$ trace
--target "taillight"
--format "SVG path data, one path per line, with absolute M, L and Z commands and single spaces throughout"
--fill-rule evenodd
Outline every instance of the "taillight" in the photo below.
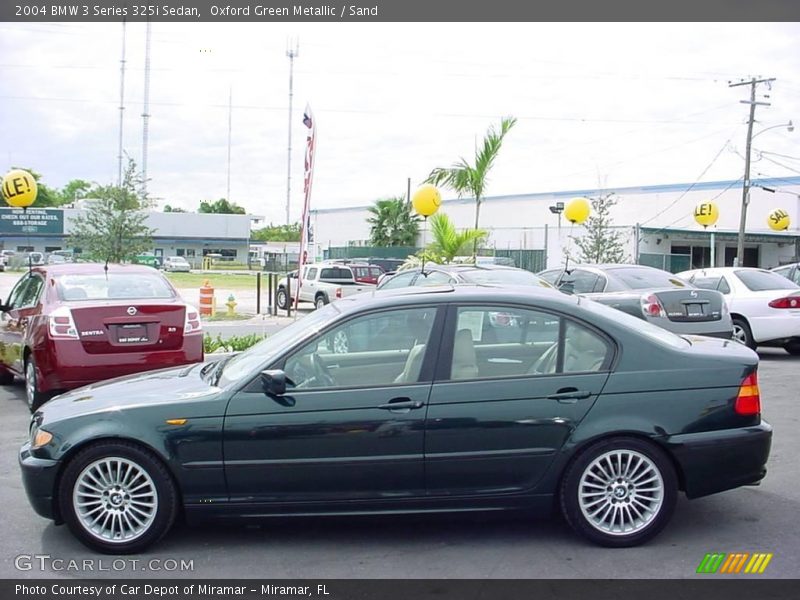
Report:
M 342 290 L 341 288 L 337 288 L 335 292 L 335 297 L 338 299 L 342 298 Z
M 745 378 L 740 387 L 735 403 L 734 408 L 736 413 L 745 416 L 757 415 L 761 413 L 760 395 L 757 377 L 757 372 L 754 372 Z
M 201 332 L 202 326 L 198 310 L 192 306 L 187 304 L 186 307 L 185 312 L 184 335 Z
M 769 302 L 769 306 L 773 308 L 784 309 L 800 309 L 800 297 L 796 296 L 785 297 L 776 299 Z
M 49 334 L 52 339 L 80 339 L 70 309 L 62 306 L 56 309 L 50 314 L 48 319 L 49 327 Z
M 652 294 L 641 297 L 641 305 L 644 316 L 659 317 L 666 317 L 666 312 L 656 296 L 653 294 Z

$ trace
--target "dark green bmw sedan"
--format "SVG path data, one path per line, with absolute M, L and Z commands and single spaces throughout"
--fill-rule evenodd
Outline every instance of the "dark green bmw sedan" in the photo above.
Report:
M 85 544 L 98 551 L 119 554 L 138 552 L 165 536 L 178 515 L 192 522 L 214 517 L 266 517 L 523 509 L 540 515 L 559 509 L 576 532 L 603 546 L 631 546 L 650 540 L 668 523 L 679 492 L 694 498 L 758 482 L 765 476 L 772 432 L 761 416 L 756 354 L 736 341 L 679 336 L 592 301 L 546 289 L 470 287 L 395 290 L 342 299 L 310 314 L 245 352 L 221 361 L 147 373 L 100 383 L 56 397 L 35 413 L 20 459 L 25 487 L 33 508 L 42 516 L 64 524 Z M 334 351 L 334 341 L 344 333 L 358 351 Z

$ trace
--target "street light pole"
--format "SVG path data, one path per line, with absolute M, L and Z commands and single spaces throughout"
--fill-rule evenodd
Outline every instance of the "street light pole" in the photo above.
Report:
M 759 79 L 753 78 L 749 81 L 741 82 L 734 84 L 729 84 L 729 87 L 735 87 L 743 85 L 751 85 L 750 101 L 740 101 L 750 105 L 747 135 L 745 162 L 745 170 L 743 183 L 741 209 L 735 266 L 743 266 L 744 258 L 744 245 L 747 211 L 749 200 L 750 176 L 750 165 L 752 134 L 756 105 L 762 105 L 769 106 L 769 103 L 755 101 L 756 84 L 761 83 L 770 83 L 775 80 L 774 78 L 764 79 Z

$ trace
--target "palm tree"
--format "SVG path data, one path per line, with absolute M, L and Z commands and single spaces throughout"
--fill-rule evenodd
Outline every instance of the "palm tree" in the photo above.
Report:
M 488 180 L 488 174 L 501 147 L 504 137 L 516 123 L 516 117 L 506 117 L 501 119 L 499 131 L 491 125 L 484 138 L 482 146 L 476 149 L 474 164 L 470 165 L 463 157 L 450 168 L 438 167 L 432 170 L 425 182 L 437 185 L 442 184 L 456 192 L 459 198 L 470 193 L 475 199 L 476 204 L 475 219 L 475 230 L 479 229 L 480 207 Z M 477 255 L 477 238 L 473 245 L 473 256 Z
M 419 217 L 412 213 L 410 204 L 400 197 L 377 200 L 374 205 L 367 208 L 371 215 L 366 222 L 371 225 L 370 234 L 370 243 L 375 246 L 415 246 L 419 231 Z
M 438 213 L 429 218 L 433 240 L 426 250 L 426 257 L 436 257 L 437 261 L 445 264 L 452 262 L 455 257 L 469 252 L 472 246 L 477 246 L 478 241 L 488 236 L 488 231 L 477 229 L 466 229 L 460 232 L 455 227 L 449 216 L 443 213 Z

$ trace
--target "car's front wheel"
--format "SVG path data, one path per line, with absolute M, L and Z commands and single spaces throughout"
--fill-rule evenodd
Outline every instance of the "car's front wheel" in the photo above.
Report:
M 601 441 L 582 452 L 570 466 L 562 482 L 560 497 L 563 514 L 570 525 L 577 533 L 600 545 L 612 547 L 628 547 L 646 542 L 659 533 L 669 521 L 674 510 L 677 496 L 677 477 L 669 458 L 657 447 L 641 439 L 626 437 L 620 437 Z
M 280 287 L 277 291 L 276 298 L 277 307 L 282 310 L 286 310 L 288 306 L 288 296 L 285 288 Z
M 800 356 L 800 342 L 796 341 L 792 341 L 784 345 L 784 349 L 791 355 L 796 356 Z
M 169 531 L 176 517 L 178 502 L 177 488 L 166 468 L 156 456 L 135 444 L 122 441 L 97 443 L 79 452 L 65 467 L 58 493 L 58 500 L 62 516 L 72 532 L 83 544 L 96 551 L 112 554 L 127 554 L 139 552 L 158 541 Z

